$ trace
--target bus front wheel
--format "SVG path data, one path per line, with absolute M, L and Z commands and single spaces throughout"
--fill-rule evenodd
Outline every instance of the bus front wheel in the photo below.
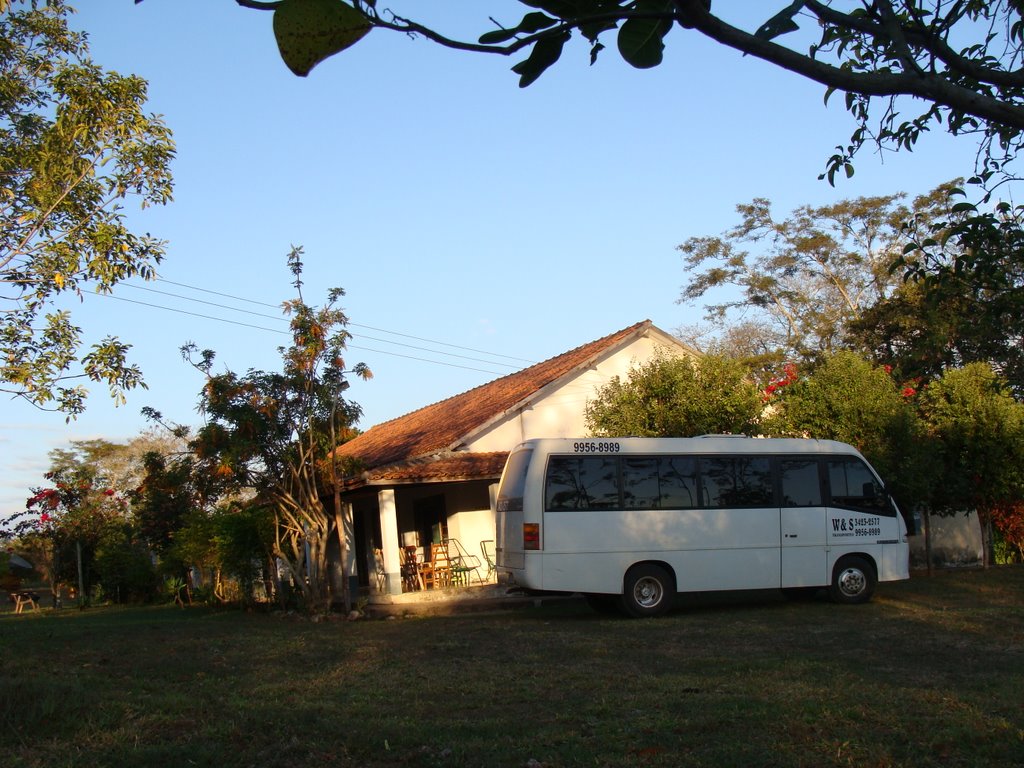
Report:
M 830 597 L 835 603 L 856 604 L 867 602 L 874 592 L 877 580 L 873 566 L 866 559 L 856 556 L 849 556 L 839 560 L 834 567 L 832 580 L 829 590 Z
M 635 566 L 627 572 L 624 582 L 624 591 L 622 597 L 622 605 L 625 612 L 630 616 L 639 618 L 659 616 L 667 612 L 672 605 L 675 589 L 674 583 L 668 572 L 660 566 L 647 564 Z

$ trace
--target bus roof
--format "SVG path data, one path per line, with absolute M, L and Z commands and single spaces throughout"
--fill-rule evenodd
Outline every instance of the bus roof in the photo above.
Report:
M 608 438 L 598 437 L 562 438 L 538 438 L 527 440 L 517 446 L 516 450 L 530 448 L 548 453 L 625 454 L 633 453 L 700 454 L 735 453 L 758 454 L 830 454 L 861 455 L 857 449 L 850 445 L 839 441 L 802 438 L 764 438 L 739 435 L 705 435 L 696 437 L 662 437 L 652 438 L 630 437 Z

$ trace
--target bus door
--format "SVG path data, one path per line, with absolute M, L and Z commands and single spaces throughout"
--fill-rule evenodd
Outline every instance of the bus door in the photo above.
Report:
M 781 531 L 781 588 L 819 586 L 829 583 L 827 570 L 826 529 L 827 510 L 823 500 L 819 460 L 813 457 L 779 458 L 779 472 L 781 491 L 780 525 Z
M 534 453 L 532 449 L 521 449 L 512 453 L 508 460 L 499 486 L 496 504 L 496 536 L 495 559 L 497 567 L 513 571 L 521 571 L 525 566 L 524 539 L 524 497 L 526 493 L 526 477 Z
M 684 589 L 711 590 L 761 589 L 777 587 L 780 569 L 779 508 L 774 502 L 772 459 L 766 456 L 729 454 L 705 456 L 699 458 L 702 508 L 696 518 L 700 527 L 690 526 L 691 549 L 686 554 L 686 565 L 678 577 Z

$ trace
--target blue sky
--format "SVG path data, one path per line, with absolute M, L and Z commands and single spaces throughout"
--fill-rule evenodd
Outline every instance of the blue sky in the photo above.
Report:
M 150 386 L 113 408 L 101 387 L 94 387 L 87 413 L 71 424 L 18 401 L 0 401 L 0 518 L 23 507 L 29 486 L 41 484 L 49 450 L 86 438 L 127 439 L 146 426 L 139 409 L 150 405 L 174 421 L 194 424 L 200 377 L 182 362 L 177 350 L 185 341 L 216 350 L 219 367 L 276 369 L 287 326 L 277 307 L 293 295 L 285 258 L 292 244 L 305 247 L 305 300 L 318 305 L 329 287 L 342 286 L 354 335 L 349 362 L 366 361 L 376 377 L 353 385 L 349 393 L 364 409 L 364 429 L 648 318 L 667 331 L 700 320 L 701 309 L 675 304 L 685 278 L 675 246 L 692 236 L 718 234 L 736 222 L 734 206 L 757 196 L 769 197 L 780 217 L 799 205 L 892 192 L 922 193 L 972 168 L 974 145 L 939 135 L 926 139 L 913 154 L 861 155 L 855 176 L 833 188 L 816 179 L 836 144 L 845 143 L 853 127 L 838 97 L 826 109 L 823 88 L 675 29 L 669 36 L 664 65 L 649 71 L 632 70 L 609 47 L 592 68 L 585 45 L 569 46 L 556 66 L 524 91 L 509 68 L 516 60 L 462 53 L 378 29 L 301 80 L 287 70 L 277 54 L 269 14 L 240 8 L 231 0 L 79 0 L 74 25 L 89 32 L 92 56 L 104 68 L 141 75 L 150 82 L 149 110 L 163 115 L 177 141 L 175 201 L 165 208 L 129 212 L 133 227 L 169 241 L 159 282 L 122 287 L 110 298 L 90 295 L 70 308 L 91 339 L 114 333 L 130 344 Z M 454 36 L 474 37 L 488 28 L 488 16 L 515 23 L 523 7 L 509 1 L 398 2 L 389 3 L 397 12 L 428 5 L 426 19 Z M 739 1 L 721 12 L 754 28 L 765 19 L 749 15 L 759 5 Z

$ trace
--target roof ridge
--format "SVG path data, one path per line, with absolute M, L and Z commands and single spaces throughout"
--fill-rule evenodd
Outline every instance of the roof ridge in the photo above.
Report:
M 462 438 L 473 433 L 495 417 L 522 403 L 609 349 L 652 327 L 651 320 L 644 320 L 517 371 L 510 373 L 373 426 L 350 441 L 338 446 L 337 451 L 342 454 L 361 457 L 370 468 L 451 449 Z
M 469 389 L 420 407 L 372 426 L 368 430 L 376 429 L 406 418 L 421 411 L 441 405 L 454 399 L 463 397 L 482 388 L 495 385 L 509 378 L 522 375 L 537 367 L 547 364 L 560 358 L 572 355 L 585 347 L 597 344 L 652 323 L 648 318 L 632 325 L 594 340 L 581 344 L 576 347 L 502 376 L 487 381 Z

